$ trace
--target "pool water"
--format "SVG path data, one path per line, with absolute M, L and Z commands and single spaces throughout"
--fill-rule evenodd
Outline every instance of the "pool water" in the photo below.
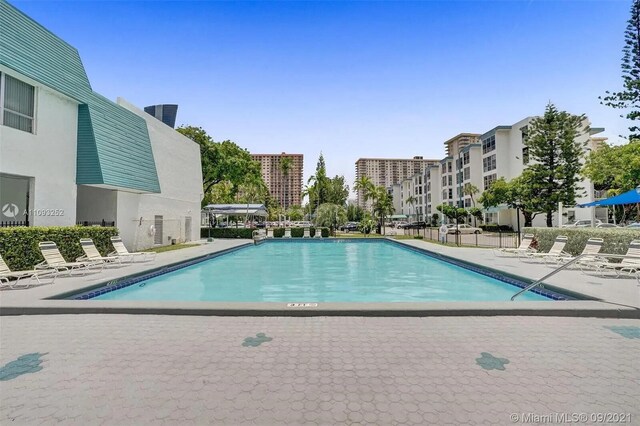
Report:
M 335 241 L 301 241 L 271 242 L 245 248 L 126 287 L 97 296 L 93 300 L 202 301 L 255 302 L 412 302 L 435 301 L 507 301 L 520 289 L 510 284 L 471 271 L 385 241 Z M 551 300 L 543 296 L 529 292 L 522 295 L 519 300 Z

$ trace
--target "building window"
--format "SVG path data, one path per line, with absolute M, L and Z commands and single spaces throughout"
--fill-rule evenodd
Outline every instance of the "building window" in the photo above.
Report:
M 431 194 L 429 194 L 431 193 L 427 194 L 427 202 L 431 202 Z
M 448 185 L 451 186 L 452 184 L 452 177 L 450 174 L 448 177 Z
M 484 176 L 484 190 L 487 190 L 491 185 L 491 184 L 497 180 L 497 176 L 496 174 L 492 174 L 490 175 Z
M 466 167 L 464 170 L 464 180 L 469 180 L 470 178 L 470 167 Z
M 0 90 L 3 94 L 0 100 L 0 115 L 3 125 L 31 133 L 35 132 L 34 131 L 35 91 L 35 87 L 21 81 L 6 74 L 0 74 Z
M 471 200 L 468 198 L 464 200 L 464 207 L 467 208 L 471 207 Z
M 442 172 L 445 173 L 446 173 L 446 163 L 443 163 L 442 166 Z
M 447 163 L 448 171 L 449 173 L 452 172 L 452 163 L 450 162 Z
M 522 156 L 523 164 L 525 165 L 529 163 L 529 147 L 524 147 L 522 150 Z
M 448 189 L 448 197 L 449 199 L 453 199 L 453 191 L 452 189 Z
M 443 176 L 442 179 L 442 186 L 446 186 L 446 176 Z
M 496 156 L 495 154 L 488 157 L 483 158 L 483 171 L 486 172 L 497 169 L 496 168 Z
M 463 153 L 463 164 L 466 165 L 470 163 L 470 153 L 468 151 Z
M 496 145 L 495 144 L 495 135 L 492 135 L 482 141 L 482 150 L 483 154 L 490 152 L 494 150 L 495 150 Z
M 447 191 L 445 190 L 443 190 L 442 195 L 443 200 L 446 200 L 447 198 Z

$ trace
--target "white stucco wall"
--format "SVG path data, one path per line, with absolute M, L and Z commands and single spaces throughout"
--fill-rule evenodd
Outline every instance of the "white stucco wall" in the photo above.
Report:
M 69 98 L 7 68 L 0 66 L 0 72 L 5 73 L 36 87 L 35 124 L 35 134 L 29 133 L 0 125 L 0 173 L 34 178 L 31 184 L 30 207 L 35 212 L 30 215 L 30 224 L 36 226 L 74 225 L 76 218 L 76 165 L 78 104 Z M 52 215 L 48 215 L 53 210 L 58 210 Z
M 202 176 L 199 146 L 160 121 L 119 97 L 117 103 L 145 119 L 148 128 L 161 190 L 161 194 L 135 194 L 118 191 L 117 224 L 121 231 L 127 247 L 138 250 L 153 246 L 153 238 L 149 233 L 149 227 L 154 224 L 155 215 L 163 215 L 163 245 L 170 244 L 169 236 L 179 242 L 196 240 L 200 239 L 200 205 L 202 197 Z M 187 234 L 185 227 L 187 217 L 191 217 L 191 231 Z

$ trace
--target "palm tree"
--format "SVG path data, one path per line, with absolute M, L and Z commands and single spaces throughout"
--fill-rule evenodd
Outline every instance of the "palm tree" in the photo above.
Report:
M 385 187 L 379 186 L 380 187 L 375 187 L 371 194 L 371 198 L 374 200 L 373 205 L 373 210 L 378 219 L 378 226 L 381 231 L 384 227 L 384 221 L 387 215 L 393 213 L 393 202 Z
M 311 221 L 311 216 L 314 210 L 312 203 L 317 199 L 317 190 L 315 185 L 305 185 L 305 186 L 301 194 L 301 198 L 308 197 L 308 201 L 307 204 L 309 208 L 308 217 Z M 311 178 L 308 180 L 311 181 Z
M 279 168 L 283 177 L 282 181 L 283 183 L 283 190 L 281 200 L 281 204 L 285 210 L 289 207 L 287 202 L 288 200 L 287 198 L 289 181 L 288 176 L 290 171 L 293 166 L 293 161 L 291 157 L 282 156 L 280 157 Z
M 337 227 L 345 223 L 347 220 L 346 208 L 335 204 L 326 203 L 319 206 L 316 212 L 316 216 L 314 221 L 317 226 L 329 227 L 334 234 Z
M 354 182 L 354 191 L 360 191 L 365 202 L 370 199 L 373 198 L 376 188 L 372 180 L 367 176 L 362 176 Z
M 470 183 L 466 183 L 463 188 L 463 194 L 466 195 L 470 196 L 473 207 L 475 208 L 475 204 L 474 195 L 478 194 L 480 192 L 478 188 L 474 185 Z M 474 226 L 477 226 L 477 218 L 478 217 L 474 216 Z
M 406 203 L 412 207 L 413 207 L 418 200 L 416 196 L 411 195 L 406 199 Z M 411 214 L 410 215 L 411 217 Z
M 463 194 L 466 195 L 470 196 L 473 207 L 475 207 L 475 203 L 474 196 L 480 192 L 478 188 L 474 185 L 470 183 L 466 183 L 463 188 Z

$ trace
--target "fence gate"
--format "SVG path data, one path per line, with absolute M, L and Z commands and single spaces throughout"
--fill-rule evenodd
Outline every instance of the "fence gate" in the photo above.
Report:
M 185 240 L 186 242 L 191 241 L 192 228 L 192 218 L 190 217 L 186 217 L 185 220 Z
M 155 232 L 154 239 L 154 244 L 161 245 L 163 242 L 163 216 L 161 215 L 156 215 L 154 219 Z

